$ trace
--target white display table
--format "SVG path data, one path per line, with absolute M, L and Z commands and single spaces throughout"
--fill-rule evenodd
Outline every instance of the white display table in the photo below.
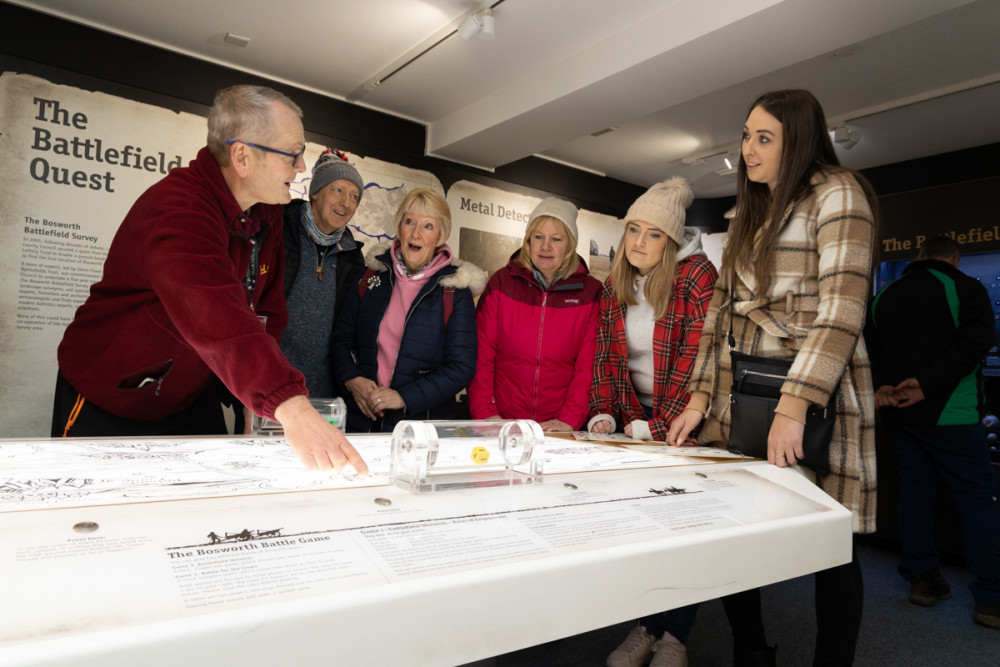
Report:
M 278 492 L 320 484 L 308 472 L 269 480 L 246 472 L 257 453 L 274 454 L 273 443 L 196 440 L 202 474 L 169 480 L 180 456 L 133 440 L 114 453 L 88 448 L 91 464 L 36 452 L 51 442 L 0 442 L 0 665 L 205 665 L 344 664 L 454 665 L 489 657 L 668 609 L 779 581 L 848 562 L 851 556 L 851 514 L 798 474 L 759 462 L 653 462 L 631 469 L 545 475 L 541 484 L 412 495 L 378 477 L 353 479 L 343 488 Z M 258 448 L 238 465 L 213 449 L 226 447 L 244 453 Z M 178 485 L 194 486 L 196 498 L 170 500 Z M 385 449 L 367 449 L 357 446 L 376 470 Z M 52 474 L 29 473 L 31 456 L 41 457 Z M 150 484 L 151 462 L 164 478 Z

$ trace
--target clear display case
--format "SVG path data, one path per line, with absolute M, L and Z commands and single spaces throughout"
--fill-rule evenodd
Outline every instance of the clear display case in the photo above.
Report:
M 346 405 L 342 397 L 334 398 L 310 398 L 309 400 L 312 405 L 330 424 L 342 430 L 346 429 Z M 278 422 L 255 414 L 252 419 L 251 434 L 257 436 L 284 436 L 282 425 Z
M 416 493 L 461 488 L 540 483 L 543 465 L 544 435 L 538 423 L 530 420 L 488 420 L 484 421 L 401 421 L 394 429 L 391 448 L 390 477 L 394 485 Z

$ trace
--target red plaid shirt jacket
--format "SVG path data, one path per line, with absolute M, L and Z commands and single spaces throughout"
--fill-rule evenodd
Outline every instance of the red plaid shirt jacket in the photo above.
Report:
M 649 429 L 655 441 L 664 441 L 671 421 L 683 411 L 689 400 L 688 383 L 698 348 L 704 320 L 718 275 L 714 266 L 703 253 L 697 253 L 680 260 L 676 266 L 673 290 L 666 314 L 655 323 L 653 340 L 654 360 L 654 392 L 653 415 L 649 422 Z M 608 414 L 615 418 L 619 428 L 635 420 L 645 420 L 645 413 L 636 395 L 630 378 L 625 323 L 626 305 L 618 302 L 614 295 L 610 275 L 603 285 L 600 306 L 600 318 L 589 409 L 590 416 Z

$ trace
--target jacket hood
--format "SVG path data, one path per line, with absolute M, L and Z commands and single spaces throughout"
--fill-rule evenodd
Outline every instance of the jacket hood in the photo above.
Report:
M 682 241 L 677 254 L 677 262 L 697 254 L 705 254 L 701 239 L 702 234 L 699 229 L 692 227 L 684 227 Z
M 441 271 L 448 271 L 449 267 L 454 267 L 454 270 L 440 279 L 440 285 L 447 287 L 453 287 L 457 289 L 469 289 L 474 297 L 478 297 L 484 290 L 487 282 L 486 272 L 473 263 L 453 257 L 450 266 L 445 268 Z M 380 242 L 371 247 L 370 251 L 366 252 L 365 263 L 367 267 L 379 272 L 389 271 L 391 261 L 389 254 L 393 241 L 389 240 Z

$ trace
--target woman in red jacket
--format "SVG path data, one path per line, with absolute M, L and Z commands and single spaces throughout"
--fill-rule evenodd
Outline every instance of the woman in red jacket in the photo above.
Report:
M 625 216 L 625 228 L 610 275 L 603 285 L 600 304 L 600 321 L 590 402 L 589 431 L 605 434 L 618 430 L 635 439 L 664 441 L 671 422 L 684 410 L 689 398 L 687 386 L 698 347 L 703 323 L 718 274 L 702 250 L 699 230 L 685 227 L 685 210 L 695 198 L 685 179 L 674 178 L 654 186 L 635 201 Z M 698 608 L 694 605 L 641 619 L 622 645 L 607 658 L 609 667 L 639 664 L 654 651 L 652 666 L 687 665 L 685 644 Z
M 468 388 L 470 411 L 473 419 L 533 419 L 546 431 L 568 431 L 581 428 L 587 416 L 596 335 L 600 287 L 576 252 L 577 233 L 575 205 L 556 198 L 546 198 L 531 212 L 522 248 L 511 257 L 509 264 L 493 274 L 477 306 L 478 352 L 476 377 Z

